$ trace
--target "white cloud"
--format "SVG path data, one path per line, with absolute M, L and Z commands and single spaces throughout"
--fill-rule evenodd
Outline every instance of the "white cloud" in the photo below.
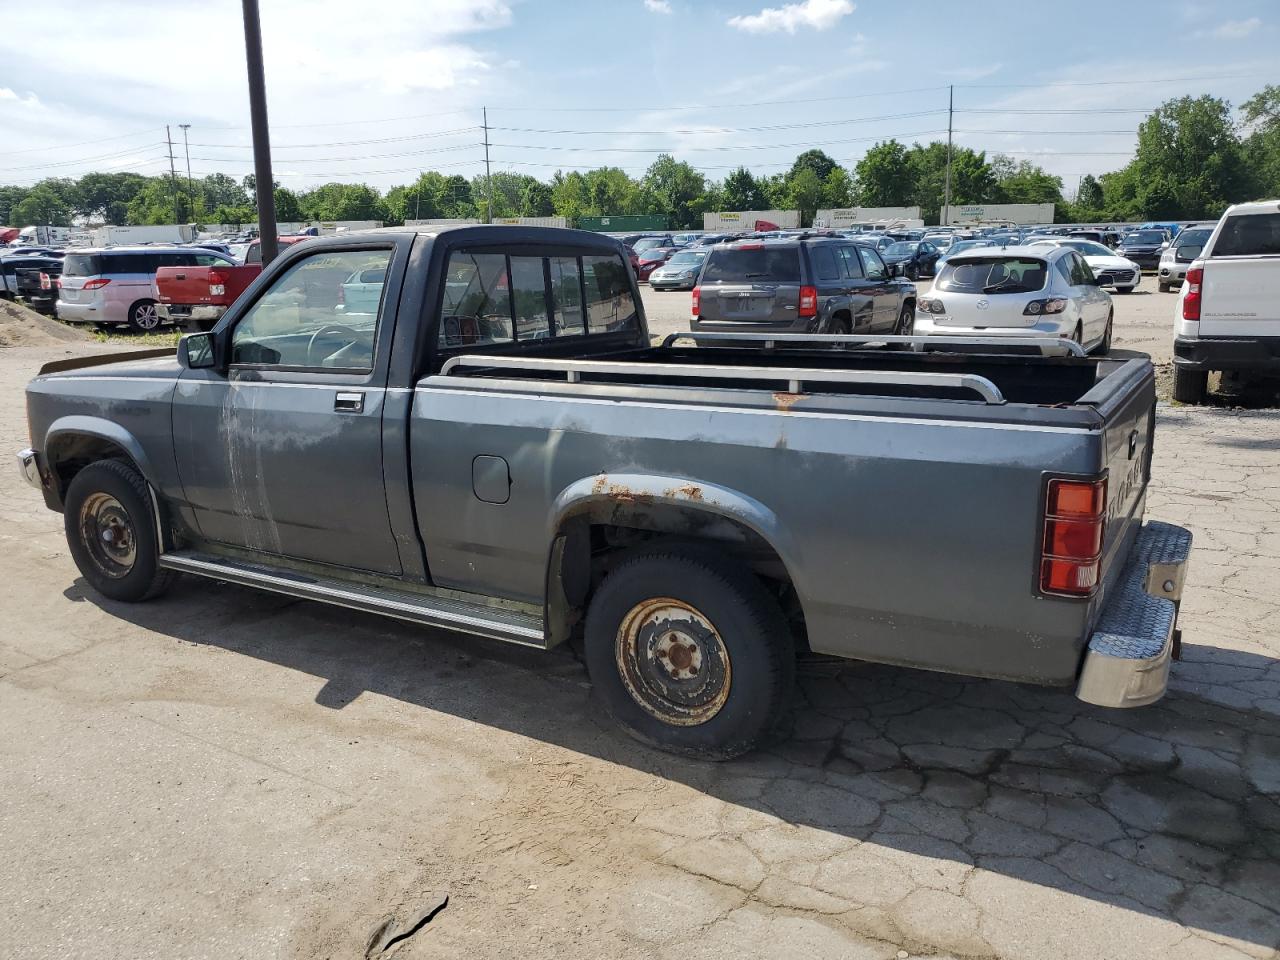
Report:
M 731 17 L 728 22 L 729 26 L 751 33 L 767 33 L 784 32 L 793 34 L 803 27 L 819 30 L 829 29 L 854 11 L 856 5 L 850 0 L 801 0 L 801 2 L 785 4 L 781 7 L 766 7 L 756 14 Z
M 647 10 L 653 13 L 662 14 L 671 14 L 673 11 L 669 0 L 644 0 L 644 5 Z
M 1212 34 L 1216 37 L 1223 39 L 1241 39 L 1255 32 L 1263 23 L 1257 16 L 1242 20 L 1228 20 L 1213 29 Z

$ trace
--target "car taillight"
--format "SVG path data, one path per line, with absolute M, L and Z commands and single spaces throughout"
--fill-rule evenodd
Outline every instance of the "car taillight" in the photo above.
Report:
M 212 297 L 222 296 L 226 293 L 225 286 L 228 279 L 229 275 L 222 271 L 215 269 L 211 269 L 208 274 L 209 288 L 209 295 Z
M 692 290 L 691 309 L 691 313 L 693 317 L 700 317 L 700 288 L 695 286 Z
M 1183 298 L 1182 309 L 1182 316 L 1183 320 L 1199 321 L 1201 316 L 1201 289 L 1203 277 L 1203 266 L 1193 266 L 1188 269 L 1186 276 L 1187 291 Z
M 815 287 L 811 286 L 802 286 L 799 291 L 798 312 L 798 317 L 812 317 L 817 315 L 817 292 Z
M 1029 302 L 1024 309 L 1024 315 L 1054 314 L 1063 312 L 1067 305 L 1067 300 L 1063 298 L 1049 298 Z
M 110 280 L 106 278 L 97 278 L 86 281 L 81 289 L 90 290 L 98 289 L 109 284 Z
M 1097 587 L 1099 580 L 1106 510 L 1106 480 L 1086 481 L 1054 478 L 1048 481 L 1045 500 L 1044 531 L 1040 561 L 1040 589 L 1042 593 L 1081 597 L 1091 595 Z
M 51 279 L 47 273 L 42 272 L 39 274 L 40 284 L 40 288 L 43 290 L 50 290 L 53 284 Z
M 920 298 L 917 303 L 917 308 L 918 312 L 941 314 L 945 314 L 945 307 L 943 303 L 940 299 L 932 298 Z

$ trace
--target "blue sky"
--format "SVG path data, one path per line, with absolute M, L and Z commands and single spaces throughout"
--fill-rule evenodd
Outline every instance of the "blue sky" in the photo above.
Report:
M 1128 3 L 1081 0 L 1069 5 L 869 0 L 392 0 L 365 5 L 345 0 L 261 0 L 274 157 L 278 179 L 296 189 L 334 179 L 386 186 L 411 181 L 419 168 L 474 175 L 483 169 L 481 109 L 487 105 L 494 166 L 549 178 L 555 169 L 613 164 L 638 175 L 664 149 L 718 178 L 740 163 L 762 174 L 785 169 L 797 152 L 816 145 L 849 167 L 876 139 L 945 139 L 948 85 L 955 85 L 957 143 L 1034 160 L 1062 178 L 1070 195 L 1080 175 L 1123 166 L 1144 112 L 1173 96 L 1209 92 L 1237 104 L 1278 75 L 1272 59 L 1280 20 L 1273 2 Z M 171 123 L 182 170 L 181 123 L 188 123 L 194 174 L 251 172 L 239 1 L 225 0 L 70 0 L 59 7 L 51 32 L 48 6 L 0 0 L 0 183 L 103 169 L 168 170 L 163 124 Z

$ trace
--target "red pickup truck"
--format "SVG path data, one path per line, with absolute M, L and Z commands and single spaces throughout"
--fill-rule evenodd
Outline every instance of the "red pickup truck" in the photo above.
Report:
M 247 249 L 244 264 L 239 266 L 223 265 L 208 267 L 159 267 L 153 281 L 153 295 L 157 303 L 157 310 L 162 322 L 171 322 L 189 332 L 202 332 L 210 330 L 234 301 L 262 271 L 260 240 L 254 240 Z M 282 236 L 277 239 L 281 247 L 308 240 L 310 236 Z

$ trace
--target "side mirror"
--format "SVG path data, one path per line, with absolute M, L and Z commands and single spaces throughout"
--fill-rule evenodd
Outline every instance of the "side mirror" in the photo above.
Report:
M 216 364 L 215 340 L 212 333 L 195 333 L 184 335 L 178 343 L 177 357 L 179 364 L 185 368 L 192 369 L 213 368 Z

